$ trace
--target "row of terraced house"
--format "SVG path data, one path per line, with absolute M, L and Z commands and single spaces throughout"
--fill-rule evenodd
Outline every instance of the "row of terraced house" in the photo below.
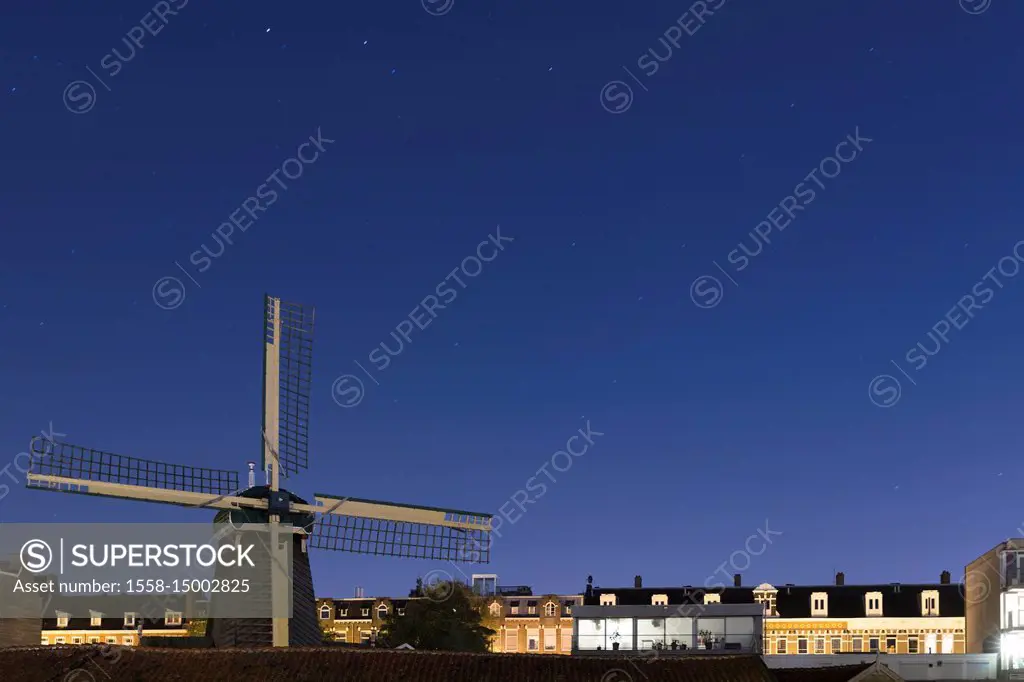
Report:
M 955 580 L 944 570 L 935 583 L 848 584 L 842 571 L 823 585 L 768 584 L 746 585 L 738 573 L 730 586 L 707 588 L 689 586 L 647 587 L 639 575 L 629 587 L 600 588 L 589 579 L 584 590 L 576 594 L 536 594 L 529 586 L 502 587 L 494 574 L 473 576 L 473 590 L 485 600 L 485 624 L 496 632 L 490 647 L 494 652 L 563 655 L 613 651 L 734 649 L 771 655 L 892 654 L 999 654 L 1001 669 L 1024 670 L 1024 538 L 1001 543 L 966 566 L 964 578 Z M 105 643 L 137 644 L 141 635 L 185 636 L 188 627 L 179 613 L 168 613 L 164 618 L 141 623 L 131 614 L 97 614 L 89 619 L 51 618 L 43 621 L 43 644 Z M 412 598 L 361 597 L 317 599 L 317 615 L 324 630 L 343 643 L 373 645 L 385 618 L 394 611 L 399 618 Z

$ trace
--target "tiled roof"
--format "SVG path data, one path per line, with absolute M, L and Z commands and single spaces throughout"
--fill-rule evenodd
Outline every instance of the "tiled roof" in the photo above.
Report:
M 941 617 L 965 617 L 965 600 L 960 584 L 929 584 L 835 585 L 805 586 L 776 586 L 777 614 L 784 618 L 811 618 L 811 593 L 824 591 L 828 596 L 828 618 L 866 618 L 865 594 L 869 592 L 882 592 L 882 614 L 887 617 L 918 617 L 922 616 L 920 596 L 923 590 L 936 590 L 939 595 L 938 611 Z M 667 594 L 669 605 L 703 603 L 703 594 L 719 594 L 723 604 L 754 603 L 753 587 L 701 588 L 686 586 L 682 587 L 622 588 L 594 588 L 591 596 L 584 599 L 586 605 L 599 605 L 601 594 L 615 594 L 618 605 L 650 605 L 654 594 Z
M 600 680 L 643 680 L 647 682 L 775 682 L 776 678 L 758 656 L 710 656 L 676 660 L 638 661 L 616 658 L 577 658 L 565 656 L 535 656 L 520 654 L 468 654 L 383 650 L 353 650 L 337 648 L 236 650 L 188 650 L 113 648 L 76 646 L 0 650 L 0 669 L 18 671 L 18 682 L 41 682 L 59 679 L 75 680 L 72 670 L 84 670 L 109 682 L 144 680 L 148 682 L 228 682 L 232 681 L 297 682 L 343 679 L 347 682 L 503 682 L 507 680 L 529 680 L 533 682 L 594 682 Z
M 863 664 L 812 668 L 774 668 L 773 672 L 779 682 L 848 682 L 858 675 L 873 666 L 872 662 Z

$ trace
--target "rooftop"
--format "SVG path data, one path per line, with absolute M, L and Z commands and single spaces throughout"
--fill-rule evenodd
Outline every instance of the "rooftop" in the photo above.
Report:
M 481 654 L 325 648 L 188 650 L 75 646 L 67 647 L 41 647 L 0 650 L 0 669 L 18 671 L 18 682 L 37 682 L 79 679 L 71 672 L 82 669 L 81 680 L 168 682 L 220 681 L 300 682 L 341 678 L 349 682 L 500 682 L 518 680 L 537 682 L 587 682 L 636 679 L 646 682 L 776 682 L 776 678 L 759 656 L 722 656 L 677 660 L 657 660 L 637 662 L 613 658 L 583 659 L 565 656 L 534 656 L 519 654 Z

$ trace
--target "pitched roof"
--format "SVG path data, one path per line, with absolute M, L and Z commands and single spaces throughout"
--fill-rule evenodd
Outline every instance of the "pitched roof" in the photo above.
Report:
M 775 677 L 759 656 L 703 656 L 676 660 L 634 661 L 622 658 L 477 654 L 383 650 L 355 650 L 330 647 L 246 650 L 232 649 L 201 649 L 193 650 L 114 648 L 74 646 L 0 650 L 0 669 L 17 670 L 19 682 L 41 682 L 64 678 L 76 669 L 87 670 L 99 677 L 98 666 L 110 682 L 145 679 L 149 682 L 193 682 L 197 680 L 225 681 L 297 682 L 342 678 L 349 682 L 379 682 L 383 680 L 406 680 L 418 682 L 495 682 L 499 680 L 531 680 L 537 682 L 590 682 L 615 679 L 643 679 L 647 682 L 777 682 Z
M 874 663 L 863 663 L 855 665 L 807 668 L 777 668 L 773 670 L 778 682 L 848 682 L 869 668 L 873 667 Z
M 927 584 L 833 585 L 803 586 L 789 585 L 777 586 L 776 609 L 781 618 L 811 618 L 811 594 L 822 591 L 828 595 L 828 617 L 833 618 L 866 618 L 865 594 L 879 591 L 882 595 L 882 609 L 885 617 L 921 617 L 921 593 L 926 590 L 936 590 L 939 595 L 938 612 L 942 617 L 965 617 L 965 601 L 962 585 L 934 583 Z M 670 605 L 685 604 L 703 604 L 703 594 L 719 594 L 722 604 L 754 603 L 753 587 L 702 588 L 685 586 L 681 587 L 621 588 L 593 588 L 592 595 L 583 599 L 587 605 L 598 605 L 601 594 L 615 594 L 618 605 L 650 605 L 654 594 L 666 594 Z

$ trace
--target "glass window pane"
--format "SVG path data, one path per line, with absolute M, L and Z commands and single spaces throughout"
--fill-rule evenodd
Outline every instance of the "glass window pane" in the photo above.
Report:
M 617 643 L 620 650 L 629 650 L 633 648 L 633 626 L 634 622 L 632 618 L 606 618 L 606 638 L 609 648 L 614 648 Z

